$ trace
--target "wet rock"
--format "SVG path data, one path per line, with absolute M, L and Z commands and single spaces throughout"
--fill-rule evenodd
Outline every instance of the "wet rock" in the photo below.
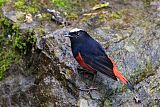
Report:
M 49 9 L 44 10 L 52 15 L 51 19 L 57 23 L 58 24 L 62 24 L 68 26 L 66 25 L 71 25 L 71 22 L 67 21 L 64 17 L 61 16 L 60 12 L 53 9 L 51 9 L 53 10 Z
M 89 107 L 88 102 L 88 101 L 84 99 L 80 99 L 79 102 L 79 107 Z
M 159 97 L 160 99 L 160 67 L 159 69 L 160 61 L 160 31 L 159 20 L 157 11 L 150 10 L 152 14 L 148 13 L 144 10 L 136 12 L 126 6 L 128 14 L 123 13 L 127 12 L 121 8 L 123 6 L 118 3 L 118 7 L 115 3 L 115 7 L 121 9 L 122 13 L 127 16 L 124 16 L 110 21 L 108 20 L 102 27 L 100 23 L 94 23 L 99 21 L 99 16 L 89 19 L 89 24 L 82 24 L 80 20 L 77 26 L 85 29 L 90 35 L 101 43 L 106 49 L 106 53 L 115 60 L 119 69 L 135 86 L 137 93 L 141 99 L 141 103 L 136 104 L 134 100 L 135 94 L 126 89 L 119 81 L 115 81 L 100 73 L 99 72 L 96 78 L 95 87 L 99 89 L 93 91 L 89 94 L 84 91 L 80 91 L 79 88 L 85 89 L 89 88 L 93 77 L 93 75 L 89 75 L 88 78 L 83 77 L 83 70 L 77 70 L 78 65 L 71 52 L 69 38 L 64 37 L 64 34 L 72 28 L 60 28 L 58 29 L 54 23 L 45 21 L 42 25 L 33 17 L 32 23 L 20 23 L 21 25 L 20 30 L 26 30 L 29 28 L 35 29 L 41 25 L 45 32 L 42 36 L 37 29 L 36 33 L 37 41 L 36 46 L 32 50 L 30 55 L 25 58 L 18 64 L 13 64 L 7 72 L 4 80 L 0 81 L 0 105 L 8 107 L 15 106 L 40 106 L 69 107 L 73 106 L 86 107 L 106 107 L 111 106 L 115 107 L 122 106 L 154 106 L 152 105 L 159 106 L 160 102 Z M 4 9 L 4 16 L 15 22 L 17 22 L 15 15 L 16 11 L 9 11 L 8 9 Z M 136 6 L 141 9 L 142 2 L 138 3 L 133 0 L 132 9 Z M 126 20 L 129 15 L 133 16 L 129 21 L 130 25 L 126 27 Z M 118 30 L 115 25 L 119 24 Z M 110 3 L 114 6 L 112 2 Z
M 25 18 L 25 21 L 28 23 L 32 23 L 33 21 L 32 15 L 31 14 L 27 14 Z

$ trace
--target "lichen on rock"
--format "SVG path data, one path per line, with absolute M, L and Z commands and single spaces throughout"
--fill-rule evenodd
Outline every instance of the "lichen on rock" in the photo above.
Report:
M 66 6 L 61 10 L 58 6 L 64 6 L 63 4 L 59 5 L 58 2 L 53 2 L 41 0 L 40 3 L 34 4 L 36 0 L 24 2 L 26 0 L 21 0 L 19 1 L 12 1 L 4 3 L 2 9 L 1 14 L 0 45 L 0 71 L 4 75 L 0 74 L 1 81 L 0 82 L 0 106 L 5 106 L 9 107 L 14 106 L 40 106 L 69 107 L 74 106 L 85 107 L 106 107 L 111 106 L 115 107 L 122 106 L 160 106 L 160 66 L 160 34 L 159 13 L 157 7 L 152 5 L 147 7 L 143 5 L 144 2 L 140 0 L 136 1 L 126 0 L 124 4 L 115 0 L 109 1 L 109 6 L 95 10 L 91 10 L 99 1 L 94 2 L 90 0 L 86 3 L 86 2 L 78 4 L 74 3 L 68 5 L 73 6 L 78 6 L 74 9 L 70 8 L 64 15 L 62 12 L 62 17 L 66 17 L 74 23 L 69 26 L 58 25 L 54 22 L 50 20 L 52 16 L 42 10 L 47 5 L 49 9 L 56 4 L 55 10 L 62 11 L 65 13 Z M 124 76 L 126 76 L 134 85 L 138 95 L 141 97 L 141 103 L 135 105 L 134 97 L 134 93 L 130 92 L 127 87 L 122 85 L 119 81 L 115 81 L 100 73 L 97 74 L 95 85 L 98 89 L 91 91 L 90 95 L 83 91 L 80 91 L 79 88 L 87 88 L 90 86 L 93 76 L 89 74 L 87 79 L 83 75 L 83 71 L 73 57 L 70 46 L 70 40 L 63 35 L 68 31 L 74 27 L 84 28 L 90 35 L 102 44 L 106 50 L 106 53 L 115 60 L 117 66 Z M 25 20 L 25 15 L 29 15 L 29 21 Z M 79 10 L 79 6 L 84 7 L 83 11 Z M 14 3 L 11 7 L 10 3 Z M 44 7 L 40 6 L 44 3 Z

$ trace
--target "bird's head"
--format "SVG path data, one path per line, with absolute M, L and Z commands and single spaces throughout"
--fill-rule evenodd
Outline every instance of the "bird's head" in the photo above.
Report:
M 68 34 L 66 35 L 65 36 L 65 37 L 69 37 L 71 39 L 75 39 L 79 40 L 84 38 L 89 37 L 88 33 L 85 31 L 81 29 L 75 28 L 71 30 L 70 30 Z

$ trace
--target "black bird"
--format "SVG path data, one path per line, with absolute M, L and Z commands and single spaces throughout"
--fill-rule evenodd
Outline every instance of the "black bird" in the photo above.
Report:
M 107 55 L 101 45 L 95 40 L 85 31 L 81 29 L 75 28 L 70 31 L 68 37 L 70 38 L 71 42 L 71 46 L 72 52 L 74 57 L 80 65 L 81 66 L 85 69 L 95 74 L 98 72 L 100 72 L 115 80 L 117 80 L 117 77 L 122 83 L 126 84 L 131 91 L 134 91 L 134 87 L 119 71 L 116 66 L 115 62 L 109 57 Z

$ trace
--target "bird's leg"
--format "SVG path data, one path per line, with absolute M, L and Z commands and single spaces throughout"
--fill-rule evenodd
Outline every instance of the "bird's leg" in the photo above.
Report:
M 91 73 L 92 75 L 92 73 L 85 69 L 78 67 L 80 68 L 77 68 L 79 72 L 80 70 L 80 74 L 83 74 L 83 77 L 88 78 Z
M 95 74 L 94 72 L 94 76 L 90 87 L 93 87 L 94 86 L 97 75 L 97 71 Z
M 94 73 L 94 76 L 91 84 L 89 88 L 83 88 L 85 89 L 79 88 L 80 91 L 88 91 L 87 95 L 88 94 L 90 94 L 92 90 L 96 90 L 98 89 L 94 87 L 94 85 L 97 73 Z
M 88 88 L 84 89 L 86 88 L 83 89 L 79 88 L 80 91 L 88 91 L 87 94 L 89 94 L 91 97 L 91 91 L 93 90 L 97 90 L 97 88 L 91 87 L 90 88 L 86 89 Z
M 88 77 L 89 75 L 93 74 L 93 78 L 91 84 L 89 88 L 79 88 L 80 91 L 88 91 L 87 95 L 88 93 L 89 95 L 92 90 L 96 90 L 98 89 L 93 87 L 95 82 L 96 76 L 97 73 L 95 72 L 91 72 L 87 70 L 80 67 L 76 68 L 80 71 L 83 71 L 79 73 L 85 73 L 83 75 L 84 77 Z
M 97 90 L 97 88 L 91 87 L 89 88 L 79 88 L 80 91 L 89 91 L 89 92 L 93 90 Z
M 137 91 L 135 89 L 133 92 L 134 96 L 134 98 L 133 98 L 135 101 L 135 103 L 141 103 L 141 99 L 139 93 L 135 92 Z

